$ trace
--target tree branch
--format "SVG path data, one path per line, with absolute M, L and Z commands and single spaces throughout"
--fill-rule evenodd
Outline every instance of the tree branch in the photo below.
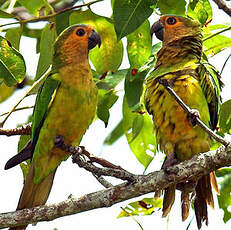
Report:
M 4 129 L 0 128 L 0 135 L 12 136 L 15 135 L 31 135 L 31 129 L 32 123 L 29 123 L 27 124 L 17 128 L 11 129 Z
M 57 204 L 47 205 L 35 207 L 30 209 L 26 209 L 13 212 L 5 213 L 0 214 L 0 228 L 4 228 L 9 227 L 34 223 L 41 221 L 50 221 L 59 217 L 70 215 L 104 207 L 109 207 L 115 204 L 150 192 L 162 190 L 172 184 L 194 179 L 207 174 L 219 168 L 231 165 L 231 146 L 230 144 L 226 147 L 222 146 L 218 150 L 205 153 L 194 156 L 193 158 L 189 160 L 168 168 L 167 170 L 167 174 L 162 170 L 150 173 L 151 174 L 137 176 L 137 180 L 135 182 L 131 183 L 126 182 L 113 187 L 85 195 L 77 199 L 71 198 Z
M 221 9 L 231 17 L 231 7 L 228 7 L 225 2 L 226 1 L 220 0 L 213 0 L 217 5 L 219 9 Z

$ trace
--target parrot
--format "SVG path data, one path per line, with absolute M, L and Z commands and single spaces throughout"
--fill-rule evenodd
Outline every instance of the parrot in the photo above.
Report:
M 98 91 L 93 79 L 88 57 L 89 51 L 97 45 L 100 47 L 101 43 L 100 35 L 91 26 L 83 24 L 77 24 L 69 27 L 62 32 L 57 38 L 54 44 L 54 51 L 52 63 L 51 73 L 44 82 L 36 98 L 35 105 L 32 116 L 32 129 L 31 140 L 27 146 L 21 152 L 10 159 L 5 165 L 5 169 L 11 168 L 29 158 L 32 158 L 29 170 L 25 180 L 17 208 L 17 210 L 23 209 L 45 204 L 48 198 L 53 182 L 56 170 L 62 161 L 67 159 L 70 155 L 54 145 L 54 138 L 59 135 L 63 137 L 66 144 L 80 145 L 79 144 L 86 130 L 92 122 L 96 113 Z M 22 230 L 28 226 L 11 227 L 10 230 Z
M 168 167 L 192 158 L 193 156 L 210 150 L 211 140 L 210 136 L 200 127 L 192 123 L 187 114 L 168 91 L 161 82 L 166 81 L 169 85 L 186 105 L 190 107 L 201 120 L 214 131 L 217 125 L 218 119 L 219 106 L 221 102 L 220 92 L 223 85 L 219 73 L 213 66 L 203 59 L 202 44 L 202 29 L 200 23 L 187 16 L 167 15 L 162 15 L 158 21 L 153 24 L 150 31 L 151 36 L 155 33 L 156 37 L 162 41 L 162 47 L 157 54 L 157 58 L 154 69 L 149 75 L 145 83 L 146 88 L 145 93 L 144 100 L 147 111 L 151 116 L 153 121 L 153 127 L 156 137 L 159 149 L 165 153 L 166 157 L 161 168 L 164 170 Z M 219 191 L 214 172 L 192 181 L 186 181 L 186 183 L 175 184 L 171 185 L 164 190 L 162 213 L 162 218 L 168 215 L 175 200 L 175 189 L 181 190 L 181 199 L 182 221 L 186 220 L 189 214 L 191 192 L 195 193 L 194 202 L 194 206 L 198 230 L 202 225 L 204 221 L 207 226 L 208 222 L 207 206 L 214 208 L 214 202 L 211 186 L 218 194 Z M 159 191 L 157 197 L 161 196 Z

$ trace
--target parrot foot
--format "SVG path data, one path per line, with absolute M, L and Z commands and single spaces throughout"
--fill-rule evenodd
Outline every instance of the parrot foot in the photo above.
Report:
M 60 147 L 64 145 L 64 137 L 60 135 L 58 135 L 54 137 L 54 143 L 56 147 Z
M 188 114 L 187 117 L 189 120 L 192 126 L 194 126 L 198 123 L 197 122 L 198 117 L 200 120 L 200 115 L 199 111 L 195 109 L 191 109 Z
M 171 154 L 167 155 L 161 168 L 162 169 L 167 172 L 167 168 L 175 165 L 179 163 L 178 159 L 177 158 L 175 153 L 169 153 Z
M 186 192 L 184 193 L 189 193 L 193 192 L 194 194 L 195 190 L 195 189 L 197 185 L 197 181 L 195 180 L 190 180 L 192 181 L 188 181 L 183 183 L 178 183 L 176 187 L 177 189 L 178 190 Z

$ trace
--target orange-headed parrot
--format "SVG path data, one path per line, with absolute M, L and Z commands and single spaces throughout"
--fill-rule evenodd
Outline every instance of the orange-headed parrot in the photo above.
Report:
M 221 82 L 219 75 L 213 66 L 202 60 L 202 38 L 201 27 L 199 23 L 187 17 L 172 15 L 166 15 L 161 17 L 159 21 L 153 24 L 151 30 L 151 34 L 155 33 L 158 39 L 162 40 L 162 47 L 157 55 L 157 61 L 154 70 L 147 79 L 145 99 L 146 107 L 148 111 L 152 116 L 154 129 L 160 150 L 166 154 L 166 158 L 162 168 L 168 167 L 169 165 L 189 159 L 196 155 L 210 150 L 211 138 L 201 127 L 192 125 L 186 113 L 160 82 L 160 80 L 166 80 L 171 88 L 173 89 L 186 105 L 199 112 L 200 118 L 207 126 L 214 130 L 217 124 L 220 99 Z M 208 224 L 207 205 L 214 206 L 211 184 L 218 191 L 216 180 L 214 173 L 209 174 L 200 178 L 195 182 L 190 181 L 181 186 L 182 216 L 183 221 L 188 217 L 190 204 L 190 194 L 193 186 L 195 189 L 195 194 L 194 205 L 198 228 L 200 228 L 203 222 Z M 175 199 L 175 190 L 178 185 L 172 185 L 164 190 L 163 211 L 163 217 L 167 216 L 170 211 Z
M 37 96 L 35 106 L 33 113 L 31 142 L 26 149 L 8 161 L 5 168 L 8 169 L 28 158 L 28 156 L 32 156 L 30 168 L 25 181 L 18 205 L 17 210 L 36 206 L 44 204 L 47 200 L 51 189 L 56 170 L 60 163 L 68 158 L 69 154 L 55 147 L 54 142 L 54 138 L 58 135 L 64 137 L 65 143 L 70 144 L 79 145 L 80 142 L 86 130 L 93 120 L 96 112 L 97 102 L 97 88 L 93 80 L 88 57 L 89 50 L 93 48 L 98 44 L 100 47 L 101 41 L 100 36 L 91 26 L 81 24 L 74 25 L 64 30 L 58 37 L 54 45 L 54 51 L 52 68 L 52 72 L 45 81 Z M 18 226 L 10 229 L 24 230 L 27 226 Z

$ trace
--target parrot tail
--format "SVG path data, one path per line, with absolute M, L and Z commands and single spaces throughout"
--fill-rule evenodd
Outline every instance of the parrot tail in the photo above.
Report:
M 170 211 L 173 204 L 175 200 L 175 194 L 176 186 L 175 184 L 170 186 L 164 190 L 164 195 L 162 211 L 162 216 L 163 218 L 167 216 Z
M 34 168 L 33 163 L 32 163 L 26 178 L 24 185 L 17 208 L 17 210 L 20 210 L 25 208 L 29 208 L 45 204 L 47 200 L 53 183 L 54 175 L 55 175 L 56 169 L 45 178 L 41 183 L 37 184 L 36 185 L 33 181 L 34 175 Z M 26 229 L 27 225 L 23 226 L 20 226 L 9 228 L 9 230 L 22 230 Z
M 208 225 L 208 219 L 207 208 L 207 204 L 214 208 L 214 202 L 213 197 L 211 184 L 210 179 L 210 174 L 207 175 L 202 177 L 198 180 L 198 182 L 196 188 L 195 187 L 196 192 L 196 196 L 194 202 L 195 213 L 197 222 L 198 229 L 200 229 L 202 225 L 202 224 L 205 220 L 205 224 Z

